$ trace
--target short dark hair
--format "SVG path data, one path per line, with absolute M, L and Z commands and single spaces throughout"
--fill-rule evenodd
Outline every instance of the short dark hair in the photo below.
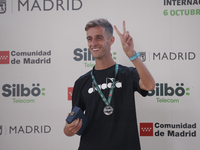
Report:
M 105 28 L 106 32 L 111 36 L 113 36 L 113 29 L 112 25 L 108 20 L 101 18 L 97 19 L 95 19 L 88 22 L 85 27 L 85 31 L 86 31 L 91 28 L 93 27 L 100 26 L 104 28 Z

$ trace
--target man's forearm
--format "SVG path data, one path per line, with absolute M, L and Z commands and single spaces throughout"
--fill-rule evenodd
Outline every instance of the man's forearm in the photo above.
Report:
M 152 76 L 149 71 L 146 67 L 141 60 L 141 59 L 138 58 L 132 61 L 132 62 L 136 68 L 138 72 L 139 75 L 144 87 L 144 90 L 150 91 L 154 89 L 155 87 L 155 82 Z

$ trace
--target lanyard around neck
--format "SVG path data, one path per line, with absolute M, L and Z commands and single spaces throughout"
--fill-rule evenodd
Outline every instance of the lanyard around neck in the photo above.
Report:
M 99 87 L 97 83 L 93 74 L 93 69 L 91 72 L 91 76 L 96 88 L 96 89 L 104 102 L 107 106 L 110 105 L 112 97 L 113 91 L 114 91 L 115 83 L 115 79 L 118 72 L 118 67 L 119 69 L 117 62 L 115 65 L 115 77 L 112 83 L 109 94 L 108 99 L 109 100 L 107 100 L 102 92 Z

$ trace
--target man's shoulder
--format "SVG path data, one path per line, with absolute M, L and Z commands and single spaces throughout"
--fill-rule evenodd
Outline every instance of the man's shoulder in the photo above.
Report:
M 136 68 L 132 67 L 130 67 L 119 64 L 119 69 L 120 73 L 130 73 L 136 71 Z
M 89 79 L 91 76 L 91 70 L 86 73 L 80 76 L 76 81 L 77 82 L 84 82 L 84 81 Z

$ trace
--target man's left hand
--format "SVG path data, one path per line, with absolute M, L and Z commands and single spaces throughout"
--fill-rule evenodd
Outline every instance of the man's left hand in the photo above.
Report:
M 126 31 L 125 22 L 124 20 L 123 22 L 123 34 L 119 31 L 117 27 L 114 25 L 114 28 L 117 34 L 119 35 L 123 49 L 125 53 L 128 57 L 131 57 L 135 55 L 136 51 L 134 50 L 134 46 L 133 39 L 130 35 L 129 31 Z

